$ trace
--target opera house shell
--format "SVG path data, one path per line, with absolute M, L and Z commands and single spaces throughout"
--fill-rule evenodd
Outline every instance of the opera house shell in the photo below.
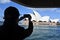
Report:
M 32 21 L 34 25 L 56 25 L 59 20 L 60 19 L 50 19 L 50 16 L 44 16 L 42 17 L 37 11 L 33 10 L 33 13 L 30 13 L 31 17 L 32 17 L 31 21 Z M 27 18 L 24 22 L 24 24 L 28 24 L 28 20 Z

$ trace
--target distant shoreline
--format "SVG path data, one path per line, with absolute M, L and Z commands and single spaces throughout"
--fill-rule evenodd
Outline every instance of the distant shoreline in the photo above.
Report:
M 38 24 L 38 25 L 33 24 L 33 26 L 60 26 L 60 23 L 55 24 L 57 25 L 52 25 L 44 24 L 46 25 L 42 24 L 43 25 L 39 24 L 41 25 Z M 28 24 L 26 21 L 27 24 L 23 24 L 22 22 L 22 24 L 18 23 L 19 25 L 23 25 L 28 26 Z M 0 21 L 0 25 L 3 25 L 3 23 L 4 22 Z
M 60 26 L 60 25 L 32 25 L 35 26 Z M 27 26 L 29 25 L 20 24 L 19 25 Z
M 32 21 L 34 26 L 60 26 L 60 22 L 54 23 L 56 22 L 38 22 Z M 22 25 L 28 25 L 29 21 L 27 20 L 23 22 Z

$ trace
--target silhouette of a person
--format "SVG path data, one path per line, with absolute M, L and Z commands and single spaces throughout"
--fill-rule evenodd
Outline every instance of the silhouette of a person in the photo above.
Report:
M 0 40 L 2 39 L 3 40 L 3 39 L 6 40 L 23 40 L 27 37 L 31 35 L 33 31 L 33 23 L 31 21 L 31 16 L 29 14 L 25 15 L 19 19 L 19 12 L 17 8 L 11 6 L 7 8 L 6 9 L 4 12 L 4 19 L 5 19 L 3 24 L 0 28 Z M 22 27 L 18 25 L 18 21 L 23 19 L 27 17 L 29 20 L 29 24 L 27 29 L 25 29 Z

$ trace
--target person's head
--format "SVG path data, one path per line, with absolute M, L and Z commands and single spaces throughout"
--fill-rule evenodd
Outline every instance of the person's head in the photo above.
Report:
M 10 19 L 13 20 L 17 20 L 19 17 L 19 12 L 17 8 L 11 6 L 7 8 L 6 8 L 4 12 L 4 19 L 6 20 Z

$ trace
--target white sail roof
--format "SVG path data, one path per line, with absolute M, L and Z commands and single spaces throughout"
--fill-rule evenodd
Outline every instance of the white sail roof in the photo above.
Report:
M 58 19 L 51 19 L 50 18 L 51 22 L 56 22 L 56 23 L 60 20 Z
M 30 14 L 32 18 L 31 17 L 31 21 L 36 20 L 35 15 L 34 14 Z
M 45 16 L 41 17 L 41 16 L 37 11 L 33 10 L 33 15 L 32 13 L 28 13 L 30 14 L 32 18 L 31 21 L 35 20 L 35 21 L 39 22 L 37 21 L 44 21 L 49 22 L 49 20 L 51 20 L 51 22 L 58 22 L 60 20 L 58 19 L 50 19 L 50 17 L 51 16 Z
M 35 17 L 37 22 L 40 20 L 41 16 L 37 11 L 33 10 Z
M 41 17 L 41 16 L 37 11 L 33 10 L 35 16 L 35 20 L 38 22 L 39 21 L 44 21 L 48 22 L 50 17 L 49 16 L 45 16 Z M 34 18 L 33 17 L 33 19 L 34 19 Z
M 48 16 L 44 16 L 40 18 L 41 21 L 45 21 L 48 22 L 50 17 Z

